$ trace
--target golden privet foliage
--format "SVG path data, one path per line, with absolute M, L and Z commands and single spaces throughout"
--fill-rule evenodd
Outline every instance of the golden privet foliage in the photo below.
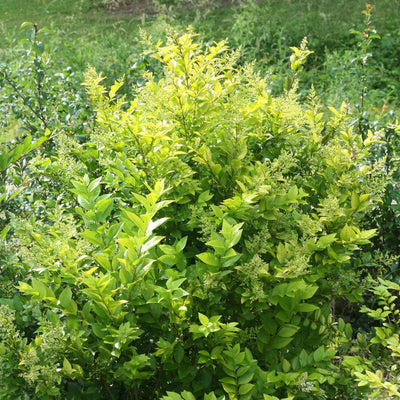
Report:
M 354 256 L 375 233 L 361 229 L 361 216 L 377 202 L 383 186 L 378 165 L 371 165 L 367 155 L 377 139 L 371 135 L 364 140 L 351 129 L 347 106 L 324 113 L 312 88 L 304 105 L 298 100 L 296 78 L 309 52 L 305 40 L 292 56 L 290 82 L 281 96 L 271 96 L 268 79 L 262 79 L 251 65 L 240 65 L 240 51 L 229 52 L 226 42 L 203 45 L 189 32 L 180 37 L 171 31 L 166 44 L 149 45 L 149 53 L 164 72 L 160 78 L 146 73 L 146 81 L 129 104 L 118 93 L 122 80 L 107 89 L 101 85 L 102 76 L 89 67 L 84 82 L 96 113 L 96 125 L 89 142 L 80 145 L 78 157 L 84 163 L 93 158 L 97 167 L 71 181 L 71 191 L 76 195 L 77 207 L 64 210 L 66 226 L 72 226 L 71 214 L 81 222 L 77 233 L 69 228 L 67 259 L 48 243 L 62 237 L 59 223 L 36 229 L 30 244 L 23 229 L 18 231 L 30 277 L 18 283 L 20 292 L 43 305 L 47 319 L 64 328 L 65 354 L 58 373 L 68 384 L 62 389 L 76 398 L 253 399 L 333 398 L 343 394 L 361 400 L 367 391 L 370 362 L 342 363 L 346 351 L 358 351 L 352 339 L 352 328 L 334 313 L 335 301 L 356 302 L 362 298 L 364 269 L 353 264 Z M 7 348 L 11 333 L 2 343 L 1 351 L 10 361 L 20 343 Z M 45 269 L 38 272 L 36 262 L 45 263 L 47 252 L 52 252 Z M 376 390 L 397 390 L 394 386 L 381 384 Z M 31 348 L 40 346 L 40 341 L 32 341 Z M 352 384 L 358 377 L 363 387 Z M 37 376 L 36 382 L 42 384 L 44 377 Z

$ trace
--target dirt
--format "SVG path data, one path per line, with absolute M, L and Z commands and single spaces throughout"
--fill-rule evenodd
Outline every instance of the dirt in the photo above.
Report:
M 173 1 L 143 0 L 126 0 L 117 2 L 116 6 L 112 7 L 109 7 L 109 12 L 114 15 L 138 17 L 153 17 L 168 9 L 168 5 L 164 3 L 173 3 Z M 200 7 L 198 2 L 194 1 L 183 0 L 180 6 L 178 6 L 173 11 L 179 14 L 182 12 L 201 10 L 201 8 L 214 9 L 219 9 L 226 8 L 238 5 L 239 0 L 222 0 L 206 1 L 200 2 L 201 6 Z
M 158 14 L 159 12 L 158 8 L 153 0 L 127 0 L 123 2 L 119 2 L 118 6 L 110 8 L 108 9 L 111 14 L 124 16 L 141 17 L 143 16 L 148 17 L 152 17 Z

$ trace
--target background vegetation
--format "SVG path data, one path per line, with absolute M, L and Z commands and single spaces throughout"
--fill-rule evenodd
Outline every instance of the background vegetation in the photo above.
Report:
M 2 43 L 0 54 L 0 399 L 263 399 L 388 399 L 400 397 L 398 362 L 400 356 L 399 329 L 399 126 L 398 121 L 400 10 L 397 2 L 382 0 L 373 5 L 357 1 L 205 1 L 166 0 L 146 1 L 0 1 Z

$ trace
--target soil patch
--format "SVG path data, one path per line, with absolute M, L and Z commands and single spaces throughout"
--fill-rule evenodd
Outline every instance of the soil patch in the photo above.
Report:
M 160 11 L 153 0 L 126 0 L 125 2 L 120 2 L 116 5 L 112 7 L 109 7 L 109 12 L 114 15 L 128 16 L 137 17 L 141 17 L 143 16 L 148 17 L 152 17 L 157 15 Z
M 115 2 L 113 7 L 108 7 L 110 13 L 114 15 L 138 17 L 153 17 L 162 13 L 168 8 L 168 5 L 160 3 L 156 0 L 127 0 Z M 216 0 L 208 2 L 200 2 L 200 5 L 194 1 L 187 1 L 183 0 L 179 6 L 169 6 L 173 8 L 173 13 L 178 14 L 184 12 L 208 10 L 220 9 L 237 6 L 240 0 Z

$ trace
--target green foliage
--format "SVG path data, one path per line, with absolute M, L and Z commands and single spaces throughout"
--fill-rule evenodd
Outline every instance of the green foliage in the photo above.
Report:
M 378 323 L 368 337 L 364 334 L 360 333 L 357 334 L 357 340 L 350 340 L 352 347 L 352 355 L 345 355 L 343 359 L 342 366 L 351 371 L 351 374 L 355 376 L 359 387 L 368 387 L 371 389 L 370 398 L 389 399 L 400 397 L 399 387 L 398 360 L 399 354 L 399 314 L 398 305 L 400 286 L 393 282 L 379 278 L 377 282 L 370 280 L 371 285 L 369 290 L 373 293 L 377 303 L 374 308 L 370 308 L 365 305 L 362 306 L 360 311 L 366 314 Z M 348 334 L 346 339 L 351 339 Z
M 374 265 L 376 269 L 373 273 L 374 277 L 380 273 L 385 277 L 398 282 L 400 278 L 398 272 L 399 268 L 398 257 L 398 239 L 399 241 L 397 206 L 399 174 L 397 158 L 398 158 L 398 140 L 397 136 L 398 122 L 393 111 L 387 109 L 386 103 L 381 107 L 374 107 L 374 112 L 369 115 L 366 109 L 367 99 L 367 93 L 373 85 L 374 75 L 371 65 L 373 60 L 370 53 L 374 39 L 379 38 L 371 23 L 372 13 L 374 6 L 367 4 L 363 14 L 365 14 L 365 24 L 363 32 L 353 31 L 359 39 L 360 54 L 355 59 L 360 77 L 359 81 L 361 90 L 359 103 L 355 105 L 359 115 L 353 121 L 359 132 L 364 138 L 368 135 L 373 135 L 375 131 L 381 137 L 370 157 L 370 164 L 379 165 L 386 180 L 382 199 L 367 217 L 364 225 L 378 229 L 378 234 L 374 240 L 374 244 L 378 251 L 371 249 L 373 260 L 369 255 L 369 263 Z
M 359 117 L 358 126 L 359 132 L 363 137 L 365 139 L 367 132 L 363 129 L 365 125 L 362 120 L 364 118 L 365 108 L 365 101 L 367 86 L 366 82 L 367 70 L 367 63 L 368 59 L 372 54 L 368 52 L 374 39 L 380 39 L 380 36 L 377 34 L 375 29 L 372 25 L 371 18 L 372 20 L 372 13 L 374 6 L 367 3 L 366 8 L 363 12 L 365 15 L 365 28 L 363 32 L 355 31 L 350 31 L 354 34 L 358 36 L 361 49 L 360 55 L 355 60 L 357 63 L 359 68 L 360 74 L 361 92 L 359 108 Z
M 74 75 L 69 67 L 61 73 L 51 74 L 51 61 L 46 51 L 45 45 L 42 41 L 44 36 L 49 33 L 49 29 L 39 29 L 36 24 L 26 22 L 21 25 L 21 29 L 26 29 L 26 38 L 21 42 L 25 44 L 24 56 L 17 65 L 2 65 L 0 71 L 0 85 L 2 89 L 2 115 L 8 117 L 1 121 L 1 126 L 6 126 L 13 120 L 20 120 L 20 128 L 38 136 L 42 130 L 49 129 L 54 136 L 61 131 L 74 131 L 76 135 L 82 132 L 85 119 L 82 102 L 81 93 L 72 91 Z
M 0 146 L 0 169 L 1 173 L 0 190 L 0 226 L 2 230 L 15 213 L 27 215 L 32 213 L 39 215 L 44 211 L 43 204 L 61 200 L 63 184 L 70 179 L 72 174 L 78 173 L 82 164 L 72 153 L 78 146 L 80 141 L 85 140 L 89 114 L 81 90 L 74 92 L 74 75 L 69 67 L 61 73 L 53 73 L 51 69 L 51 61 L 44 44 L 40 39 L 50 31 L 46 29 L 38 29 L 37 24 L 25 23 L 20 28 L 27 29 L 23 55 L 17 64 L 4 65 L 0 67 L 1 128 L 3 132 Z
M 0 325 L 2 340 L 0 348 L 1 366 L 2 373 L 0 378 L 2 385 L 0 393 L 0 398 L 4 399 L 9 398 L 21 399 L 27 396 L 33 396 L 38 399 L 47 399 L 59 397 L 60 393 L 61 376 L 58 372 L 58 368 L 65 354 L 67 343 L 65 336 L 65 332 L 61 323 L 56 321 L 52 322 L 43 317 L 38 318 L 40 326 L 33 337 L 29 339 L 16 326 L 15 315 L 16 311 L 5 305 L 0 305 Z
M 61 191 L 57 198 L 33 198 L 35 213 L 10 218 L 9 230 L 1 234 L 2 263 L 6 278 L 2 282 L 2 331 L 0 353 L 2 383 L 0 397 L 15 392 L 15 398 L 134 399 L 296 399 L 367 398 L 365 386 L 355 387 L 352 381 L 365 379 L 375 356 L 372 351 L 359 369 L 346 364 L 352 357 L 353 328 L 336 314 L 335 303 L 363 300 L 365 268 L 354 260 L 375 235 L 375 229 L 363 229 L 363 217 L 378 203 L 385 184 L 378 163 L 371 162 L 371 154 L 382 138 L 373 130 L 365 139 L 352 126 L 352 118 L 347 107 L 323 109 L 312 87 L 306 101 L 299 102 L 297 75 L 310 53 L 305 40 L 292 50 L 291 68 L 285 93 L 273 97 L 268 83 L 248 64 L 240 66 L 240 51 L 229 51 L 225 42 L 203 45 L 190 30 L 181 36 L 170 30 L 166 44 L 148 42 L 142 60 L 162 70 L 162 74 L 145 73 L 133 100 L 119 93 L 124 85 L 121 78 L 107 90 L 102 76 L 89 66 L 84 81 L 95 115 L 94 127 L 82 142 L 76 137 L 55 143 L 57 148 L 28 161 L 31 175 L 62 176 Z M 30 143 L 21 149 L 21 155 L 33 150 Z M 383 389 L 398 390 L 384 382 Z M 58 190 L 46 185 L 53 196 Z M 5 160 L 13 160 L 10 151 Z
M 153 36 L 142 34 L 141 40 L 126 40 L 124 29 L 138 29 L 103 13 L 101 31 L 84 35 L 89 44 L 94 36 L 102 42 L 79 50 L 73 33 L 53 32 L 54 43 L 62 43 L 62 51 L 41 42 L 47 32 L 28 22 L 22 55 L 15 61 L 2 49 L 7 65 L 0 67 L 0 126 L 3 130 L 0 151 L 0 382 L 0 398 L 69 399 L 262 399 L 266 400 L 394 398 L 399 396 L 398 255 L 398 120 L 385 106 L 372 109 L 368 105 L 394 98 L 396 66 L 391 64 L 398 26 L 386 26 L 380 42 L 386 53 L 374 47 L 375 32 L 371 22 L 373 6 L 366 4 L 364 30 L 350 37 L 345 18 L 332 22 L 324 2 L 278 2 L 246 2 L 220 13 L 203 1 L 194 6 L 198 14 L 171 15 L 186 1 L 162 1 L 156 6 L 169 14 L 156 20 Z M 227 26 L 234 52 L 223 42 L 198 43 L 191 29 L 180 35 L 168 27 L 165 45 L 164 19 L 177 26 L 188 17 L 202 32 L 212 27 L 212 40 Z M 339 105 L 344 99 L 356 106 L 322 107 L 310 80 L 329 86 L 319 95 Z M 86 65 L 87 60 L 107 74 L 107 79 L 88 66 L 83 87 L 73 67 Z M 336 49 L 337 43 L 358 41 L 360 51 Z M 303 23 L 294 24 L 291 11 L 301 20 L 312 20 L 313 27 L 304 33 Z M 292 52 L 288 70 L 286 59 L 288 46 Z M 351 2 L 337 2 L 344 12 Z M 72 9 L 89 7 L 80 0 Z M 265 79 L 256 70 L 270 70 Z M 85 14 L 85 27 L 92 24 Z M 64 56 L 70 65 L 62 68 Z

